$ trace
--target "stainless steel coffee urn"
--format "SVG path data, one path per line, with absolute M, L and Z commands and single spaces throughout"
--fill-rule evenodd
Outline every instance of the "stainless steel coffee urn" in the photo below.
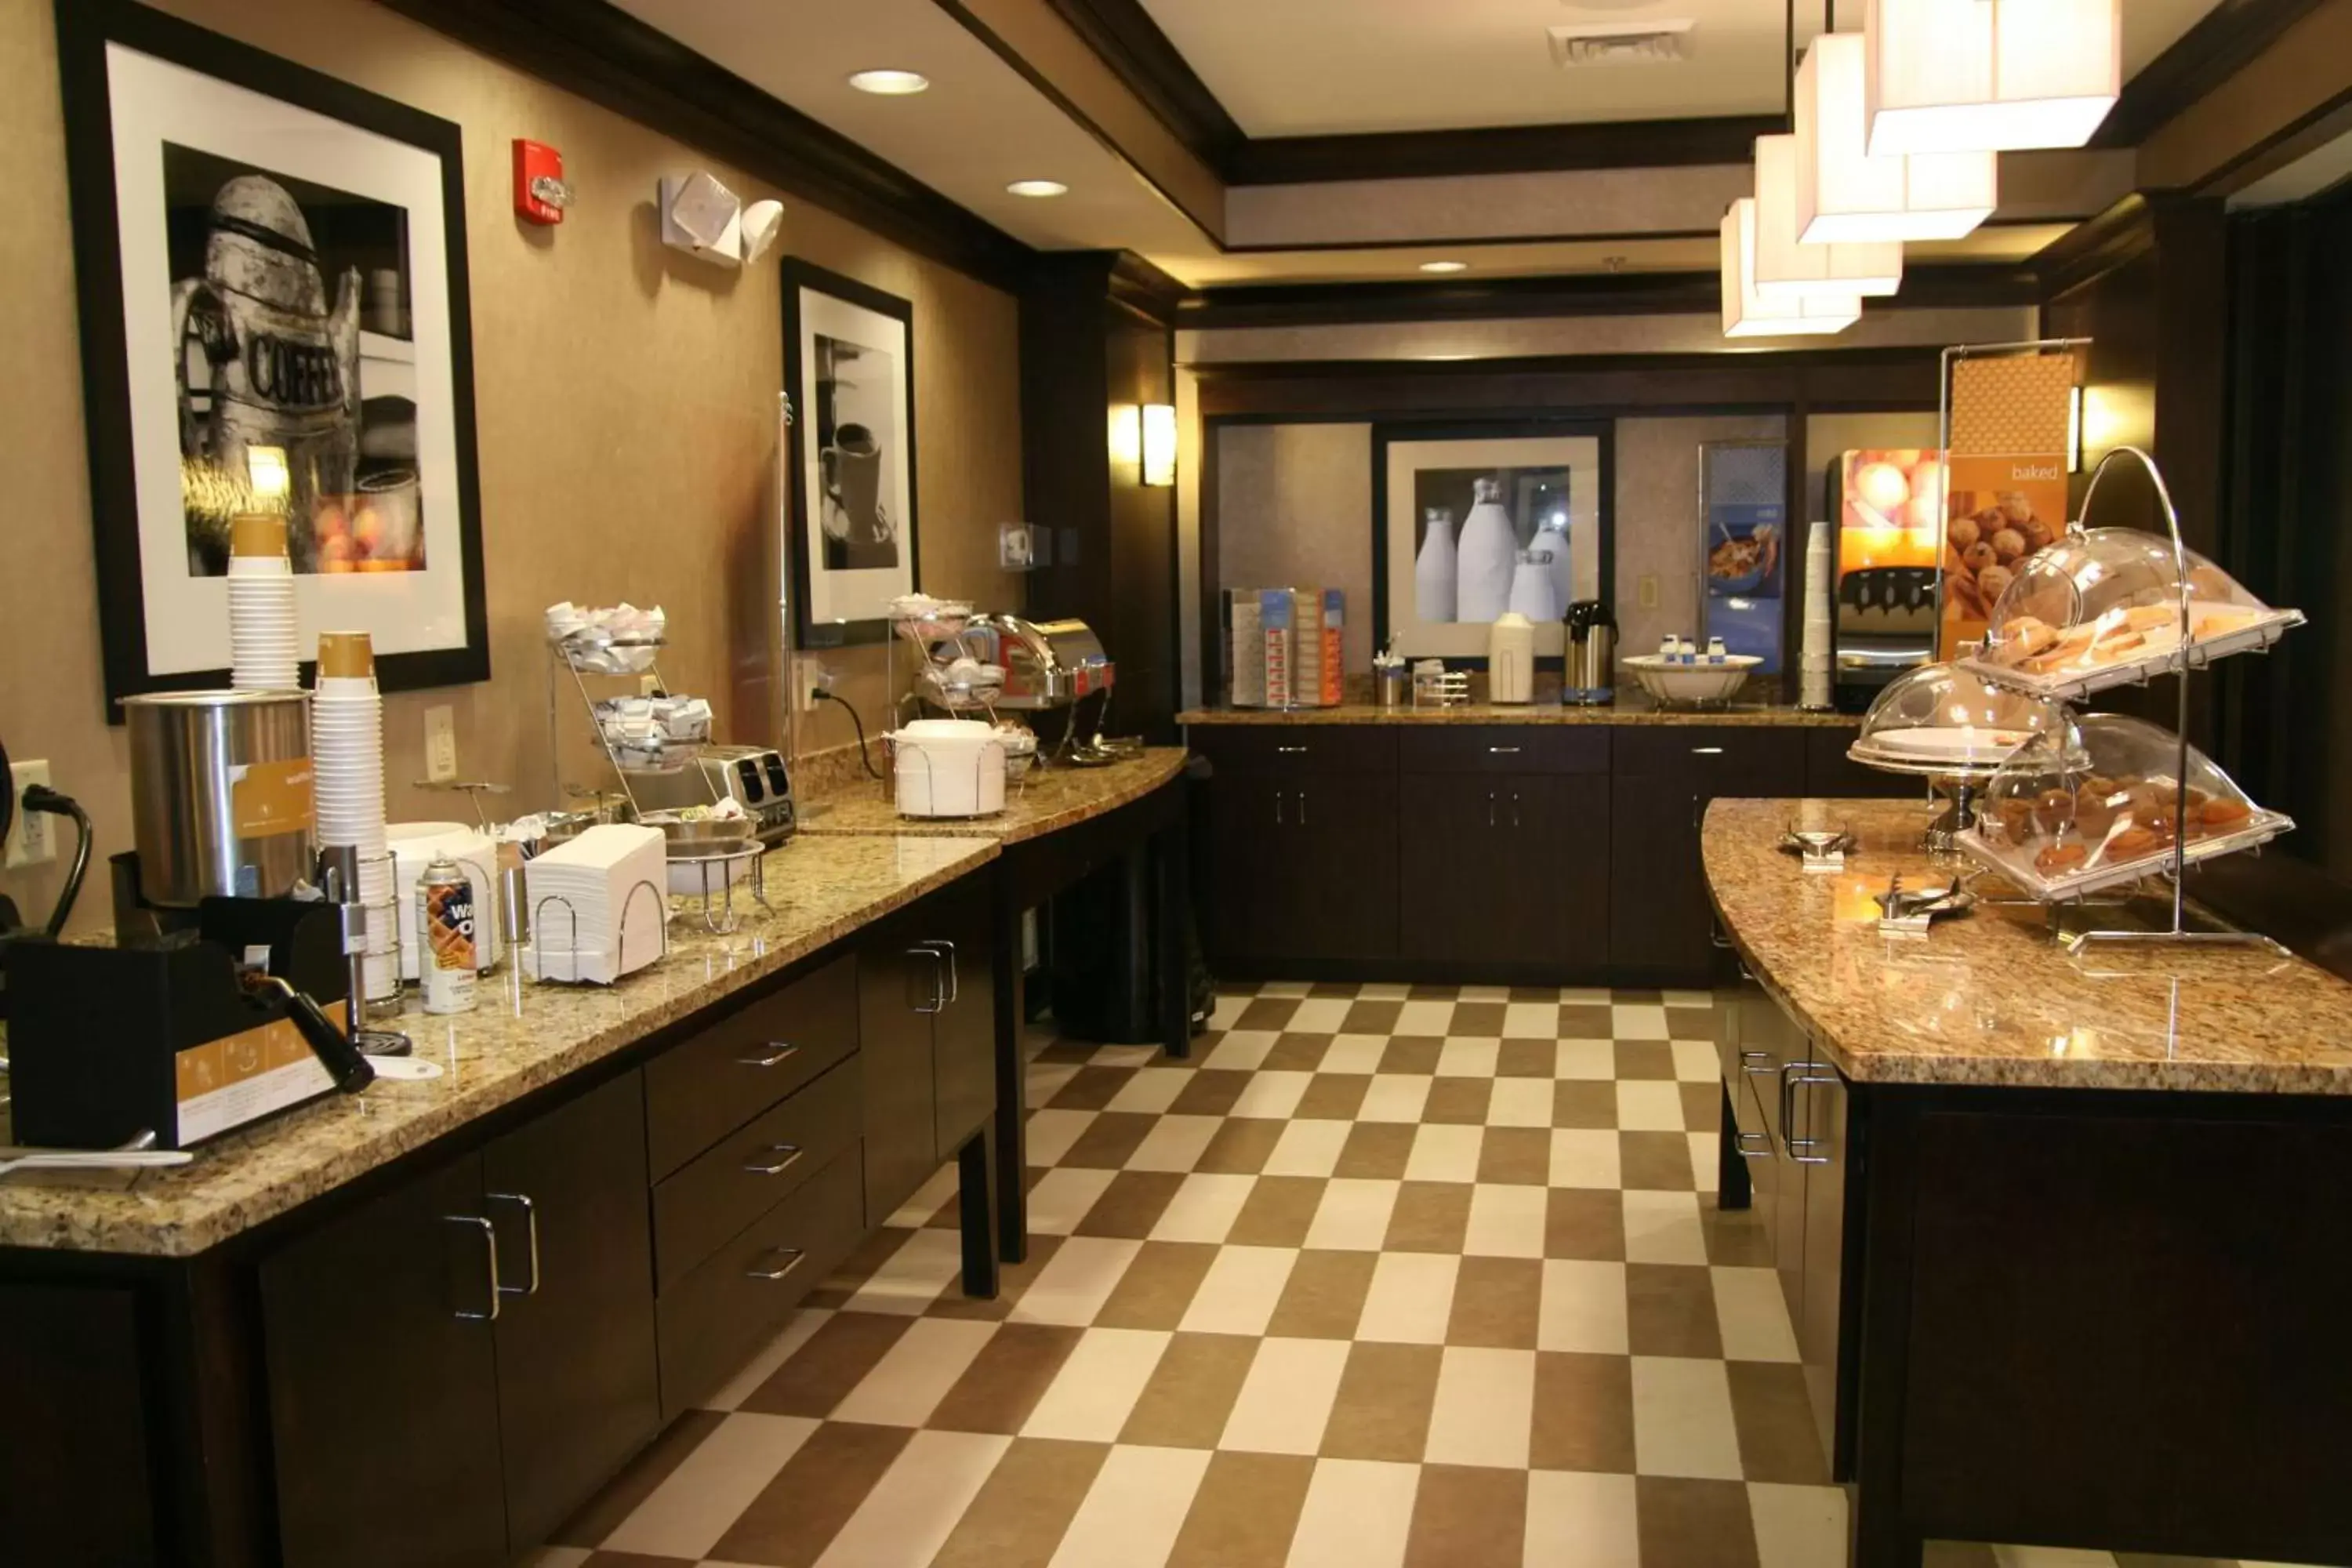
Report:
M 123 699 L 128 731 L 139 892 L 152 906 L 188 909 L 208 895 L 257 898 L 282 897 L 314 871 L 314 811 L 307 695 L 301 691 L 211 690 L 157 693 Z
M 1570 605 L 1565 618 L 1567 636 L 1562 700 L 1567 704 L 1590 706 L 1612 703 L 1614 696 L 1614 650 L 1618 628 L 1605 603 L 1587 599 Z

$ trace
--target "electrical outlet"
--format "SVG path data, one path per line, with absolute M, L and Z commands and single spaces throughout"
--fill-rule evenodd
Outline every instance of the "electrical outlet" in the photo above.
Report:
M 660 679 L 656 673 L 647 672 L 639 676 L 639 695 L 645 697 L 654 697 L 661 694 Z
M 9 828 L 5 855 L 5 867 L 13 869 L 47 863 L 55 859 L 54 821 L 50 815 L 25 810 L 22 794 L 33 785 L 48 785 L 51 782 L 49 764 L 44 760 L 13 763 L 14 784 L 18 795 L 17 807 Z
M 1660 603 L 1659 578 L 1654 574 L 1643 574 L 1639 576 L 1637 585 L 1637 602 L 1641 608 L 1657 608 Z
M 426 777 L 429 783 L 443 784 L 456 782 L 457 775 L 457 752 L 454 726 L 454 708 L 447 705 L 430 707 L 425 712 Z
M 837 675 L 821 660 L 813 657 L 802 657 L 794 660 L 794 689 L 798 710 L 806 712 L 814 710 L 818 700 L 816 693 L 821 690 L 831 692 Z

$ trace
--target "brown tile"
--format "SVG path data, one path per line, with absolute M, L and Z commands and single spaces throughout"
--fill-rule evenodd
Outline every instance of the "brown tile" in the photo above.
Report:
M 1545 1256 L 1549 1258 L 1617 1262 L 1624 1258 L 1626 1246 L 1622 1201 L 1618 1192 L 1612 1190 L 1554 1188 L 1548 1193 Z
M 583 1562 L 583 1568 L 696 1568 L 697 1560 L 632 1552 L 598 1551 L 591 1553 Z
M 1145 1241 L 1093 1320 L 1095 1327 L 1171 1331 L 1178 1326 L 1219 1249 L 1213 1244 Z
M 1009 1435 L 1017 1433 L 1082 1336 L 1084 1330 L 1066 1326 L 1007 1323 L 999 1329 L 946 1394 L 924 1425 L 933 1428 Z
M 1223 1432 L 1261 1341 L 1250 1336 L 1174 1333 L 1118 1438 L 1121 1444 L 1213 1449 Z
M 1547 1079 L 1553 1077 L 1557 1061 L 1556 1042 L 1505 1038 L 1499 1047 L 1496 1077 Z
M 1740 1482 L 1643 1476 L 1635 1480 L 1641 1558 L 1644 1563 L 1673 1564 L 1675 1568 L 1758 1568 L 1757 1550 L 1747 1488 Z
M 1923 1559 L 1923 1568 L 2000 1568 L 2000 1557 L 1990 1544 L 1976 1542 L 1927 1542 Z M 2118 1557 L 2119 1568 L 2126 1559 Z
M 1560 1039 L 1610 1039 L 1613 1037 L 1613 1013 L 1611 1005 L 1599 1004 L 1562 1004 L 1560 1009 L 1559 1036 Z
M 1355 1120 L 1372 1080 L 1369 1075 L 1318 1073 L 1315 1073 L 1293 1114 L 1293 1120 Z
M 1687 1006 L 1667 1005 L 1665 1012 L 1668 1031 L 1672 1038 L 1714 1041 L 1718 1038 L 1721 1018 L 1720 1011 L 1715 1005 Z
M 741 1404 L 742 1410 L 763 1414 L 824 1417 L 856 1387 L 905 1332 L 912 1318 L 860 1312 L 841 1312 L 831 1318 Z
M 1533 1350 L 1538 1342 L 1543 1267 L 1541 1260 L 1465 1256 L 1461 1261 L 1446 1336 L 1448 1345 Z
M 1402 1003 L 1393 1001 L 1360 1001 L 1351 1006 L 1341 1025 L 1340 1033 L 1386 1036 L 1392 1032 L 1401 1015 Z
M 725 1413 L 696 1409 L 682 1413 L 641 1453 L 550 1537 L 550 1544 L 592 1547 L 610 1535 L 725 1419 Z
M 1428 1076 L 1434 1074 L 1444 1043 L 1442 1038 L 1423 1037 L 1394 1037 L 1390 1039 L 1378 1068 L 1379 1072 L 1385 1074 Z
M 1034 1282 L 1066 1238 L 1059 1235 L 1032 1234 L 1028 1257 L 1019 1263 L 1001 1265 L 999 1295 L 992 1299 L 977 1299 L 965 1296 L 952 1284 L 925 1307 L 922 1315 L 927 1317 L 1003 1322 L 1019 1303 L 1028 1288 Z
M 1738 1436 L 1743 1474 L 1750 1481 L 1813 1485 L 1827 1484 L 1829 1478 L 1804 1381 L 1803 1369 L 1792 1363 L 1735 1362 L 1727 1363 L 1735 1423 Z
M 1689 1142 L 1683 1131 L 1622 1131 L 1617 1134 L 1621 1158 L 1621 1184 L 1624 1189 L 1687 1192 L 1695 1190 L 1696 1181 Z
M 1499 1038 L 1503 1034 L 1507 1009 L 1504 1003 L 1489 1003 L 1457 1002 L 1447 1032 L 1453 1037 Z
M 1279 1031 L 1286 1028 L 1299 1005 L 1299 997 L 1260 997 L 1253 1000 L 1244 1007 L 1234 1026 L 1237 1029 L 1257 1031 Z
M 1481 1145 L 1477 1181 L 1489 1184 L 1549 1185 L 1550 1165 L 1550 1137 L 1548 1130 L 1538 1128 L 1492 1127 L 1486 1129 Z
M 1108 1446 L 1056 1440 L 1016 1439 L 1005 1451 L 938 1553 L 930 1559 L 930 1568 L 1046 1568 L 1108 1454 Z
M 1040 1063 L 1057 1065 L 1085 1065 L 1090 1062 L 1098 1047 L 1093 1043 L 1056 1040 L 1035 1052 L 1029 1059 Z
M 1260 1065 L 1260 1071 L 1315 1071 L 1329 1050 L 1333 1037 L 1326 1034 L 1285 1033 L 1279 1036 Z
M 1508 988 L 1508 1000 L 1517 1003 L 1557 1003 L 1559 994 L 1556 988 L 1547 986 L 1528 985 L 1513 985 Z
M 835 1270 L 803 1301 L 804 1307 L 835 1308 L 846 1300 L 907 1242 L 907 1231 L 885 1227 L 868 1234 Z
M 1360 1342 L 1353 1344 L 1326 1426 L 1321 1453 L 1331 1458 L 1420 1464 L 1424 1453 L 1443 1354 L 1441 1346 Z
M 1716 1199 L 1703 1199 L 1701 1205 L 1703 1234 L 1709 1264 L 1728 1267 L 1772 1267 L 1775 1261 L 1772 1239 L 1765 1224 L 1754 1209 L 1725 1210 Z
M 1493 1079 L 1478 1078 L 1434 1077 L 1422 1116 L 1423 1122 L 1480 1125 L 1486 1121 L 1493 1089 Z
M 1465 1245 L 1473 1187 L 1467 1184 L 1406 1182 L 1401 1185 L 1384 1244 L 1384 1250 L 1460 1255 Z
M 1302 1246 L 1328 1186 L 1323 1177 L 1261 1176 L 1253 1187 L 1226 1238 L 1227 1245 L 1296 1248 Z
M 1158 1121 L 1158 1116 L 1140 1112 L 1099 1112 L 1058 1163 L 1064 1167 L 1121 1170 Z
M 1321 999 L 1354 999 L 1359 994 L 1362 987 L 1359 983 L 1318 981 L 1310 984 L 1308 995 Z
M 1133 1068 L 1085 1066 L 1070 1078 L 1047 1103 L 1054 1109 L 1101 1110 L 1134 1077 Z
M 1680 1084 L 1679 1089 L 1683 1102 L 1685 1131 L 1714 1131 L 1719 1125 L 1723 1090 L 1719 1080 L 1710 1079 L 1706 1081 L 1686 1081 Z
M 1564 1129 L 1609 1130 L 1617 1126 L 1617 1098 L 1613 1082 L 1565 1079 L 1554 1083 L 1553 1127 Z
M 1338 1177 L 1395 1180 L 1403 1176 L 1418 1129 L 1414 1123 L 1360 1122 L 1353 1126 L 1339 1154 L 1334 1173 Z
M 1080 1236 L 1135 1239 L 1146 1238 L 1185 1180 L 1183 1173 L 1121 1171 L 1088 1210 L 1073 1233 Z
M 726 1561 L 758 1563 L 773 1568 L 811 1568 L 913 1436 L 913 1428 L 827 1422 L 814 1431 L 712 1547 L 712 1555 Z
M 1195 1070 L 1169 1109 L 1171 1114 L 1226 1116 L 1252 1080 L 1250 1072 L 1227 1069 L 1203 1068 Z
M 1194 1167 L 1196 1173 L 1255 1175 L 1261 1173 L 1287 1124 L 1280 1120 L 1253 1118 L 1226 1120 L 1215 1132 Z
M 1306 1457 L 1220 1451 L 1212 1458 L 1167 1562 L 1167 1568 L 1283 1568 L 1314 1471 L 1315 1459 Z
M 1656 988 L 1619 987 L 1612 989 L 1612 995 L 1615 1003 L 1628 1005 L 1664 1005 L 1664 991 Z
M 1379 1254 L 1369 1251 L 1304 1250 L 1298 1254 L 1267 1328 L 1268 1337 L 1351 1340 L 1367 1296 Z
M 1614 1043 L 1615 1074 L 1619 1079 L 1670 1080 L 1676 1077 L 1671 1047 L 1666 1041 L 1618 1041 Z
M 2244 1568 L 2243 1564 L 2200 1557 L 2196 1558 L 2117 1552 L 2113 1553 L 2116 1568 Z M 1938 1561 L 1931 1557 L 1930 1563 Z
M 1459 993 L 1459 986 L 1432 983 L 1412 983 L 1408 994 L 1412 1000 L 1435 1000 L 1442 1001 L 1457 999 Z
M 1720 1359 L 1724 1356 L 1709 1268 L 1700 1266 L 1632 1263 L 1627 1265 L 1628 1332 L 1631 1353 L 1639 1355 Z
M 1422 1470 L 1404 1559 L 1405 1568 L 1519 1568 L 1523 1559 L 1528 1483 L 1526 1471 L 1431 1464 Z
M 1633 1474 L 1636 1467 L 1630 1357 L 1540 1351 L 1537 1358 L 1529 1464 L 1535 1468 Z

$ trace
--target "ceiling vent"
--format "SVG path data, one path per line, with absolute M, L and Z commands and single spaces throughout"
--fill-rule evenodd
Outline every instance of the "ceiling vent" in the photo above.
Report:
M 1553 60 L 1560 68 L 1678 63 L 1689 58 L 1695 24 L 1691 19 L 1612 23 L 1582 23 L 1550 26 L 1547 29 Z

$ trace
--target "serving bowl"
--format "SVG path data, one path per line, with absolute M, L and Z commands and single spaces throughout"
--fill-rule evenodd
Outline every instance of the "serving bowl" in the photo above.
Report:
M 1727 655 L 1722 662 L 1685 663 L 1656 655 L 1631 657 L 1623 661 L 1643 690 L 1663 704 L 1703 706 L 1728 701 L 1745 683 L 1749 674 L 1763 662 L 1759 656 Z

